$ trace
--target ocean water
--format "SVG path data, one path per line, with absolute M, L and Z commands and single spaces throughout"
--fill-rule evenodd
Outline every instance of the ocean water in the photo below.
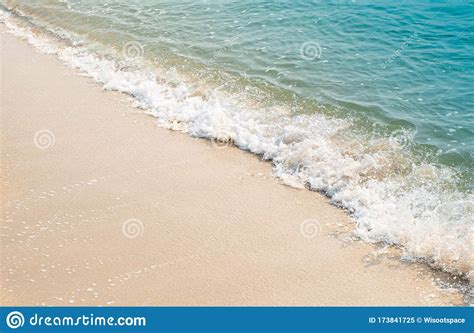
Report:
M 356 233 L 363 240 L 397 245 L 405 249 L 404 259 L 421 260 L 446 271 L 472 277 L 474 257 L 473 151 L 474 143 L 474 2 L 427 2 L 349 1 L 327 2 L 294 0 L 274 1 L 160 1 L 25 0 L 1 2 L 2 20 L 12 32 L 25 38 L 44 52 L 54 53 L 69 66 L 77 67 L 108 89 L 129 93 L 136 106 L 155 116 L 162 126 L 220 142 L 230 142 L 273 163 L 275 176 L 288 185 L 324 192 L 336 204 L 348 210 L 357 225 Z

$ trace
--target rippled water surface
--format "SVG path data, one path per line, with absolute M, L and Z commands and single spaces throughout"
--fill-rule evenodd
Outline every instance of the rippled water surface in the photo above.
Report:
M 316 101 L 341 108 L 344 112 L 359 114 L 369 118 L 373 123 L 390 124 L 416 130 L 416 142 L 434 144 L 445 152 L 472 161 L 470 151 L 474 142 L 474 85 L 473 81 L 474 69 L 474 3 L 459 2 L 453 4 L 417 3 L 400 5 L 387 3 L 371 5 L 341 2 L 330 4 L 313 1 L 205 1 L 182 2 L 158 1 L 84 1 L 24 1 L 35 8 L 41 8 L 44 19 L 105 41 L 121 43 L 128 38 L 142 42 L 149 52 L 148 57 L 159 57 L 164 51 L 184 56 L 220 69 L 246 74 Z M 66 14 L 70 21 L 64 23 L 63 18 Z

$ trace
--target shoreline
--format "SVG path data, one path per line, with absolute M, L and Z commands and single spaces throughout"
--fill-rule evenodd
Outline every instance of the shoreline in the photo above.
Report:
M 8 30 L 15 36 L 25 40 L 41 53 L 52 54 L 68 67 L 77 69 L 80 73 L 92 79 L 107 90 L 122 92 L 130 97 L 133 105 L 154 116 L 161 127 L 188 134 L 193 137 L 224 141 L 215 143 L 219 145 L 233 144 L 244 151 L 252 153 L 272 163 L 274 177 L 285 184 L 299 188 L 306 187 L 316 192 L 326 194 L 332 204 L 350 211 L 357 226 L 354 231 L 358 237 L 370 243 L 392 244 L 403 249 L 403 256 L 409 261 L 426 263 L 432 268 L 469 280 L 472 273 L 472 251 L 469 246 L 472 238 L 468 221 L 469 201 L 464 194 L 448 191 L 446 198 L 424 186 L 431 183 L 437 173 L 443 183 L 452 170 L 439 169 L 435 166 L 415 165 L 406 176 L 409 180 L 405 182 L 397 179 L 395 170 L 411 160 L 410 156 L 402 156 L 399 161 L 393 160 L 383 152 L 366 154 L 359 149 L 367 145 L 338 139 L 339 134 L 345 137 L 344 130 L 338 134 L 337 120 L 314 115 L 309 118 L 278 116 L 267 123 L 266 113 L 276 116 L 272 110 L 261 109 L 250 99 L 242 105 L 237 101 L 227 103 L 225 99 L 234 97 L 204 84 L 194 88 L 195 78 L 186 74 L 177 76 L 174 67 L 146 64 L 143 45 L 135 41 L 125 43 L 122 47 L 122 56 L 132 49 L 138 51 L 138 57 L 130 61 L 115 52 L 105 54 L 92 52 L 85 46 L 76 47 L 68 44 L 75 39 L 65 31 L 66 39 L 28 19 L 22 24 L 10 15 L 24 17 L 23 13 L 6 13 L 3 19 Z M 387 167 L 396 179 L 389 178 L 373 182 L 373 176 Z M 400 140 L 396 131 L 386 144 L 390 146 Z M 404 155 L 403 139 L 400 153 Z M 248 108 L 259 112 L 245 112 Z M 459 214 L 464 214 L 465 218 L 458 219 Z M 400 197 L 397 188 L 404 193 Z M 446 242 L 448 237 L 454 242 Z
M 2 31 L 2 191 L 4 195 L 2 214 L 2 265 L 2 305 L 322 305 L 462 305 L 462 294 L 453 290 L 442 290 L 434 284 L 435 273 L 423 265 L 405 263 L 390 258 L 393 248 L 376 257 L 372 245 L 349 239 L 353 224 L 344 211 L 329 204 L 327 199 L 318 193 L 282 186 L 271 175 L 271 164 L 236 148 L 218 145 L 159 127 L 148 115 L 132 107 L 125 94 L 104 90 L 90 79 L 77 75 L 78 71 L 66 67 L 52 56 L 35 52 L 31 46 Z

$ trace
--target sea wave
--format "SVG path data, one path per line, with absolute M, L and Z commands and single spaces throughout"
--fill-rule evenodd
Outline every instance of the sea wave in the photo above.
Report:
M 169 129 L 188 133 L 192 136 L 231 142 L 241 149 L 260 155 L 273 163 L 275 176 L 288 185 L 307 188 L 324 193 L 334 203 L 347 209 L 356 223 L 355 233 L 362 239 L 369 242 L 383 242 L 403 247 L 405 252 L 404 259 L 421 260 L 437 268 L 472 279 L 473 271 L 474 200 L 472 191 L 460 191 L 456 185 L 457 175 L 455 169 L 432 163 L 416 162 L 407 146 L 413 144 L 413 133 L 404 131 L 388 137 L 355 136 L 351 130 L 352 125 L 349 119 L 332 118 L 320 113 L 295 114 L 285 105 L 261 105 L 244 94 L 226 92 L 187 77 L 173 68 L 153 68 L 145 63 L 120 58 L 119 54 L 105 56 L 86 48 L 87 42 L 66 45 L 47 34 L 42 34 L 15 19 L 11 12 L 2 10 L 0 19 L 11 33 L 25 39 L 42 52 L 54 54 L 68 66 L 76 68 L 103 85 L 105 89 L 128 93 L 133 99 L 134 105 L 156 117 L 160 125 Z

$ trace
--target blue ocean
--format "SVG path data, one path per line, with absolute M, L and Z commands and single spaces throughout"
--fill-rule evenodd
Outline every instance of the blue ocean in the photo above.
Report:
M 348 210 L 356 224 L 356 234 L 365 241 L 392 244 L 404 248 L 405 258 L 424 261 L 433 266 L 457 274 L 472 275 L 474 232 L 473 176 L 474 172 L 474 2 L 470 1 L 289 1 L 242 1 L 76 0 L 2 1 L 3 20 L 12 31 L 28 39 L 42 51 L 56 54 L 66 64 L 80 69 L 108 89 L 125 92 L 131 96 L 135 106 L 154 116 L 163 127 L 223 143 L 228 142 L 273 163 L 275 177 L 285 184 L 324 193 L 335 204 Z

